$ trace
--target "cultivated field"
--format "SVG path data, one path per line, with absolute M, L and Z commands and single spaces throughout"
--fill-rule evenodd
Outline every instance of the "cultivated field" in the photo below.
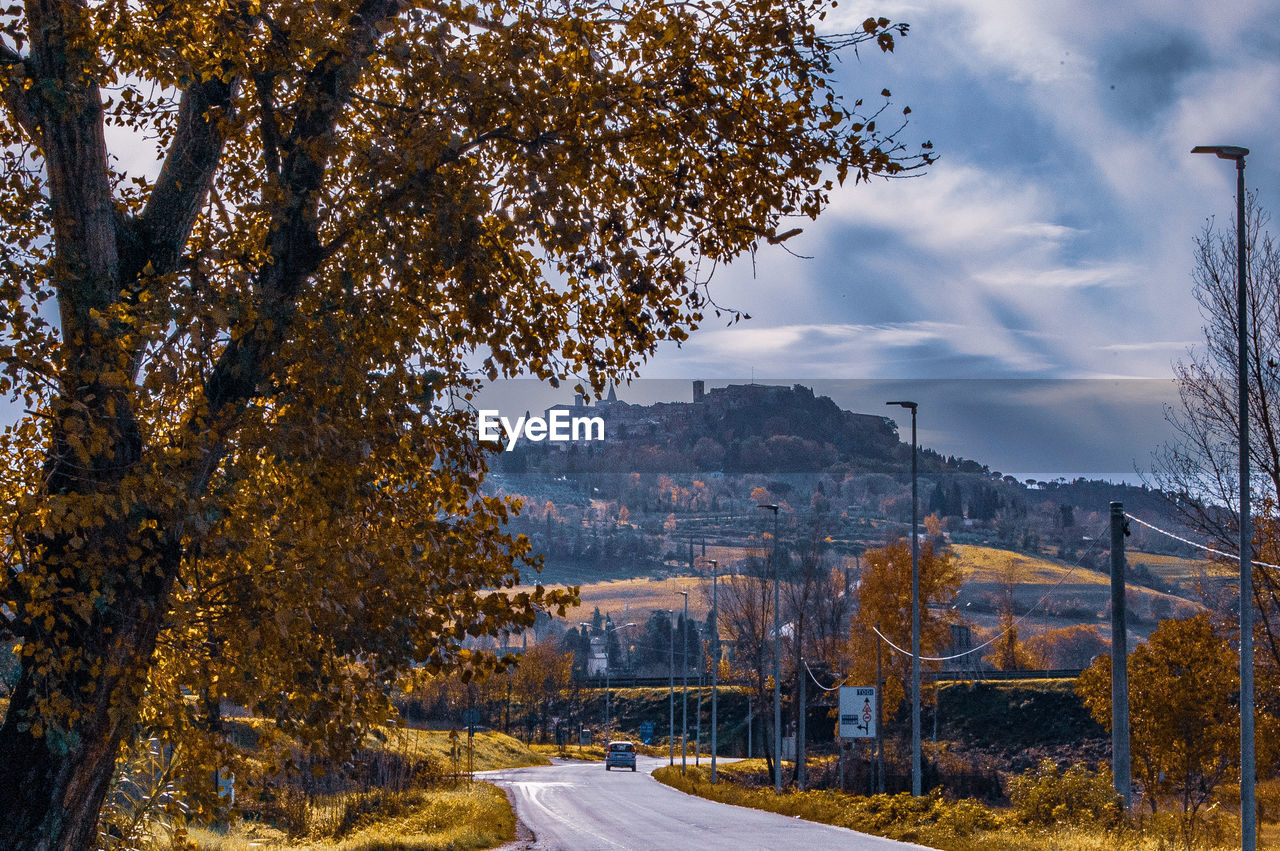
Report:
M 1037 557 L 989 547 L 960 545 L 955 547 L 964 580 L 957 604 L 973 624 L 988 628 L 995 627 L 1009 584 L 1013 584 L 1014 610 L 1019 615 L 1031 611 L 1020 632 L 1023 637 L 1042 630 L 1075 624 L 1095 624 L 1109 635 L 1110 575 L 1046 557 Z M 1175 594 L 1130 584 L 1127 595 L 1130 628 L 1135 634 L 1146 635 L 1160 619 L 1191 616 L 1201 608 L 1193 593 L 1195 578 L 1208 563 L 1149 554 L 1129 553 L 1131 565 L 1146 564 L 1154 575 L 1174 587 Z
M 954 549 L 962 575 L 962 586 L 956 605 L 974 625 L 986 628 L 994 625 L 1009 582 L 1013 584 L 1016 611 L 1021 615 L 1040 604 L 1025 622 L 1022 635 L 1077 623 L 1096 624 L 1106 632 L 1109 628 L 1110 579 L 1107 573 L 1044 556 L 1034 556 L 986 546 L 958 545 Z M 588 618 L 597 607 L 616 623 L 644 622 L 653 610 L 682 610 L 684 603 L 680 591 L 689 591 L 689 616 L 702 621 L 710 609 L 710 579 L 699 576 L 672 576 L 605 581 L 581 585 L 582 607 L 568 617 L 571 622 Z M 1138 585 L 1129 585 L 1130 624 L 1137 634 L 1146 634 L 1160 618 L 1189 616 L 1201 608 L 1194 594 L 1196 580 L 1203 574 L 1218 582 L 1231 570 L 1208 561 L 1132 552 L 1126 554 L 1132 566 L 1145 566 L 1157 579 L 1170 586 L 1173 594 Z M 730 570 L 762 551 L 747 547 L 707 546 L 705 558 L 718 560 L 721 571 Z M 701 566 L 701 546 L 696 551 Z M 1105 568 L 1105 557 L 1096 562 Z

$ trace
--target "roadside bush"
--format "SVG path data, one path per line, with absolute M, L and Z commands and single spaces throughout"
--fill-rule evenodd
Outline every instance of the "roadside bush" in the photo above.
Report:
M 1009 782 L 1009 796 L 1013 805 L 1015 818 L 1022 823 L 1034 825 L 1085 824 L 1113 827 L 1121 823 L 1123 812 L 1121 800 L 1114 790 L 1110 771 L 1102 766 L 1095 774 L 1078 762 L 1063 772 L 1052 759 L 1044 759 L 1034 771 L 1012 778 Z
M 967 798 L 953 801 L 938 800 L 931 815 L 938 830 L 951 836 L 967 837 L 979 832 L 997 830 L 1000 826 L 1000 821 L 993 812 L 975 799 Z
M 1003 801 L 1004 795 L 1000 775 L 1000 765 L 998 760 L 990 755 L 978 753 L 958 753 L 952 750 L 951 743 L 925 743 L 923 783 L 926 788 L 940 787 L 949 799 L 977 798 L 989 802 Z
M 847 809 L 848 827 L 891 835 L 897 830 L 931 827 L 943 835 L 970 836 L 976 832 L 999 829 L 999 820 L 992 811 L 974 799 L 945 800 L 937 789 L 924 796 L 915 798 L 906 792 L 893 795 L 881 794 L 850 799 Z
M 789 791 L 777 796 L 770 788 L 746 788 L 737 784 L 737 773 L 726 771 L 718 785 L 709 784 L 706 769 L 690 766 L 683 777 L 677 767 L 663 767 L 654 772 L 655 779 L 686 792 L 730 804 L 767 810 L 790 816 L 938 847 L 969 847 L 966 838 L 1001 828 L 1000 819 L 978 801 L 971 799 L 948 801 L 937 789 L 917 799 L 908 793 L 855 796 L 829 790 Z
M 247 813 L 267 823 L 274 824 L 291 837 L 303 837 L 309 833 L 312 820 L 306 792 L 296 787 L 287 786 L 266 789 L 259 797 L 256 806 L 246 808 Z
M 335 837 L 342 837 L 358 829 L 380 821 L 402 817 L 424 803 L 426 796 L 421 790 L 406 792 L 390 792 L 383 789 L 367 793 L 341 796 L 342 800 L 341 814 L 335 823 L 326 827 L 320 834 Z

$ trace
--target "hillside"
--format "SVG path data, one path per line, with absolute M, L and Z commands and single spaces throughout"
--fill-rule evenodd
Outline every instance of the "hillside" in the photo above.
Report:
M 776 503 L 781 564 L 815 555 L 855 576 L 864 551 L 909 534 L 911 517 L 910 446 L 902 443 L 893 419 L 847 411 L 804 386 L 732 385 L 706 391 L 695 381 L 690 401 L 635 405 L 613 398 L 589 406 L 581 397 L 560 409 L 605 420 L 603 443 L 523 443 L 496 456 L 488 485 L 493 492 L 520 498 L 523 506 L 511 529 L 528 536 L 544 563 L 541 575 L 525 572 L 525 583 L 583 584 L 584 613 L 598 608 L 620 622 L 643 620 L 651 610 L 682 608 L 681 590 L 691 590 L 713 559 L 724 571 L 767 562 L 772 550 L 773 515 L 758 506 Z M 943 456 L 924 447 L 919 464 L 920 515 L 957 550 L 967 576 L 957 605 L 976 628 L 991 629 L 1001 617 L 1012 582 L 1014 610 L 1025 613 L 1060 579 L 1062 584 L 1023 625 L 1023 635 L 1078 623 L 1108 629 L 1109 502 L 1115 499 L 1163 528 L 1180 529 L 1163 495 L 1145 488 L 1082 480 L 1022 481 L 992 472 L 978 461 Z M 1135 524 L 1130 548 L 1130 607 L 1136 635 L 1145 634 L 1159 618 L 1195 611 L 1201 604 L 1200 573 L 1206 574 L 1205 590 L 1222 581 L 1187 547 Z M 691 614 L 700 618 L 706 593 L 690 594 Z
M 1109 574 L 1055 559 L 984 546 L 958 545 L 954 549 L 963 579 L 956 604 L 972 627 L 996 630 L 1008 587 L 1012 587 L 1014 610 L 1019 616 L 1032 612 L 1019 626 L 1023 639 L 1040 632 L 1080 624 L 1096 626 L 1105 638 L 1110 635 L 1110 591 Z M 616 624 L 643 623 L 654 610 L 682 610 L 682 591 L 688 591 L 690 618 L 704 620 L 710 607 L 711 584 L 708 578 L 688 575 L 660 578 L 641 577 L 581 584 L 579 618 L 598 610 Z M 1127 602 L 1131 633 L 1145 637 L 1161 618 L 1188 616 L 1201 608 L 1196 582 L 1231 579 L 1210 563 L 1142 553 L 1129 553 L 1130 573 L 1146 565 L 1158 565 L 1166 591 L 1131 583 Z M 750 551 L 717 548 L 711 551 L 724 572 L 736 572 L 751 555 Z M 858 568 L 858 560 L 850 558 L 842 562 L 852 572 Z M 623 634 L 624 642 L 639 640 L 640 631 Z
M 1081 564 L 994 548 L 962 545 L 954 548 L 964 579 L 956 605 L 973 625 L 993 631 L 999 628 L 1002 608 L 1011 590 L 1015 614 L 1032 613 L 1019 624 L 1019 635 L 1024 639 L 1034 634 L 1079 624 L 1095 626 L 1107 640 L 1110 636 L 1110 573 L 1085 567 Z M 1203 608 L 1195 585 L 1201 571 L 1213 568 L 1208 562 L 1196 562 L 1142 553 L 1126 554 L 1129 570 L 1126 604 L 1130 634 L 1146 637 L 1160 620 L 1172 617 L 1188 617 Z M 1137 580 L 1144 576 L 1140 568 L 1155 559 L 1166 567 L 1161 589 L 1141 585 Z
M 859 414 L 840 409 L 832 400 L 803 386 L 731 385 L 702 393 L 695 382 L 694 401 L 635 405 L 613 399 L 588 406 L 579 397 L 573 406 L 557 406 L 573 416 L 599 416 L 605 421 L 604 443 L 553 444 L 524 443 L 498 457 L 494 471 L 551 475 L 629 472 L 654 473 L 821 473 L 836 464 L 883 471 L 903 469 L 909 458 L 903 458 L 895 422 L 888 417 Z M 930 463 L 936 466 L 942 460 L 930 453 Z

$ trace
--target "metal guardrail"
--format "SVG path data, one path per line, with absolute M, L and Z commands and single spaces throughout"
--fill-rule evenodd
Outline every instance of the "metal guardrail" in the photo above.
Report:
M 640 677 L 621 675 L 610 675 L 608 682 L 609 689 L 640 687 L 667 687 L 669 683 L 669 677 L 664 675 L 659 677 Z M 604 688 L 606 684 L 604 677 L 582 677 L 575 681 L 578 686 L 586 688 Z M 696 685 L 697 677 L 697 671 L 690 671 L 689 678 L 691 685 Z M 677 689 L 681 686 L 681 672 L 676 672 L 674 679 Z
M 921 680 L 933 682 L 978 681 L 1009 681 L 1039 679 L 1073 679 L 1079 676 L 1085 669 L 1050 669 L 1013 671 L 989 670 L 977 672 L 971 671 L 931 671 L 921 670 Z M 612 689 L 642 687 L 668 687 L 669 677 L 636 677 L 621 675 L 611 675 L 608 686 Z M 605 688 L 605 681 L 603 676 L 577 679 L 578 686 L 588 688 Z M 675 677 L 675 683 L 678 689 L 682 681 L 678 672 Z M 696 678 L 696 673 L 690 672 L 691 684 Z
M 1009 681 L 1039 679 L 1073 679 L 1079 676 L 1085 669 L 1047 669 L 1041 670 L 1006 671 L 1000 670 L 978 671 L 921 671 L 922 680 L 947 682 L 962 681 Z

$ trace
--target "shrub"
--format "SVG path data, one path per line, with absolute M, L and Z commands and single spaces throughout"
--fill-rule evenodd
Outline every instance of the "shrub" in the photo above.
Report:
M 999 830 L 1000 822 L 993 812 L 972 797 L 954 801 L 937 800 L 932 815 L 937 828 L 944 833 L 961 837 L 967 837 L 981 831 Z
M 1052 759 L 1043 759 L 1036 770 L 1011 779 L 1009 783 L 1009 796 L 1013 805 L 1015 818 L 1023 823 L 1037 825 L 1072 824 L 1091 824 L 1113 827 L 1120 823 L 1123 813 L 1121 799 L 1113 790 L 1111 772 L 1103 766 L 1095 774 L 1078 762 L 1063 773 Z
M 935 789 L 923 797 L 913 797 L 906 792 L 893 795 L 879 794 L 871 796 L 849 798 L 845 826 L 889 835 L 902 830 L 917 830 L 931 827 L 940 833 L 964 837 L 979 831 L 999 829 L 999 821 L 993 812 L 975 799 L 953 801 L 943 798 L 941 792 Z

